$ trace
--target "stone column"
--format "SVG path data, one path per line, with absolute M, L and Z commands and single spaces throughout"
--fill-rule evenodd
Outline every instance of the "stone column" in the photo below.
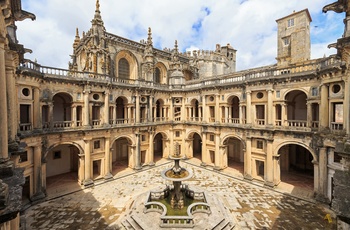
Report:
M 320 126 L 321 130 L 326 129 L 324 128 L 329 128 L 329 106 L 328 97 L 329 93 L 328 90 L 328 85 L 324 84 L 321 87 L 321 97 L 319 118 L 320 118 Z
M 287 111 L 286 107 L 287 107 L 286 103 L 282 103 L 284 104 L 281 104 L 281 125 L 283 126 L 287 126 L 287 116 L 286 111 Z
M 34 160 L 33 159 L 34 165 L 33 167 L 34 171 L 34 184 L 33 188 L 34 190 L 34 194 L 32 198 L 32 200 L 39 200 L 45 197 L 45 195 L 42 190 L 42 170 L 41 172 L 42 167 L 42 163 L 41 159 L 42 159 L 41 145 L 36 145 L 38 146 L 34 146 L 34 150 L 33 154 Z
M 110 95 L 108 91 L 106 91 L 104 97 L 105 95 L 104 102 L 104 111 L 103 109 L 104 117 L 103 115 L 104 119 L 104 124 L 105 126 L 109 126 L 109 95 Z
M 199 105 L 198 110 L 199 121 L 203 121 L 203 119 L 202 112 L 203 108 L 204 107 L 200 106 Z
M 83 185 L 85 178 L 85 163 L 84 154 L 81 153 L 77 156 L 79 156 L 79 163 L 78 176 L 78 180 L 80 185 Z
M 170 97 L 169 101 L 170 99 L 170 101 L 169 116 L 168 116 L 171 122 L 172 121 L 174 120 L 174 111 L 173 102 L 173 98 Z
M 206 97 L 204 94 L 202 97 L 202 111 L 203 109 L 202 113 L 203 117 L 203 122 L 208 122 L 208 116 L 206 104 Z
M 268 139 L 267 141 L 266 158 L 266 168 L 265 173 L 266 171 L 265 181 L 265 185 L 272 187 L 274 186 L 274 180 L 273 176 L 274 172 L 273 161 L 273 151 L 272 147 L 273 143 L 273 139 Z
M 319 149 L 319 192 L 318 190 L 319 198 L 322 199 L 323 199 L 327 197 L 327 181 L 328 177 L 327 158 L 327 149 L 326 147 L 322 147 L 320 148 Z
M 247 137 L 246 140 L 246 149 L 244 163 L 244 177 L 245 179 L 252 180 L 253 179 L 251 173 L 252 173 L 251 164 L 252 159 L 251 158 L 251 137 Z
M 220 116 L 220 109 L 219 105 L 220 95 L 218 94 L 216 94 L 215 101 L 215 121 L 216 123 L 221 122 L 220 119 L 221 121 Z
M 228 106 L 225 106 L 225 123 L 228 123 L 228 113 L 229 115 L 228 109 L 229 111 Z
M 239 124 L 243 124 L 243 110 L 242 105 L 239 105 Z
M 84 148 L 85 158 L 85 173 L 84 186 L 88 186 L 92 184 L 93 184 L 93 182 L 91 178 L 91 170 L 92 166 L 91 159 L 91 138 L 85 138 L 84 140 L 85 144 Z
M 152 122 L 153 120 L 153 98 L 154 98 L 153 96 L 149 96 L 149 113 L 148 122 Z
M 344 105 L 343 103 L 344 109 L 343 108 L 344 118 L 344 128 L 346 131 L 347 136 L 349 136 L 350 134 L 350 95 L 349 90 L 350 92 L 349 85 L 350 84 L 349 80 L 347 80 L 343 82 L 345 82 L 344 91 Z
M 185 121 L 186 119 L 186 111 L 185 102 L 185 98 L 182 98 L 181 114 L 181 121 Z
M 5 66 L 6 66 L 5 59 L 5 55 L 4 44 L 1 40 L 0 45 L 0 112 L 0 160 L 7 159 L 9 158 L 8 153 L 8 113 L 7 115 L 8 109 L 7 105 L 6 84 L 6 77 Z
M 9 142 L 14 142 L 16 138 L 17 134 L 18 124 L 18 102 L 17 91 L 15 74 L 15 70 L 17 66 L 13 66 L 15 62 L 11 62 L 11 66 L 6 66 L 6 80 L 7 100 L 8 128 L 9 132 L 8 134 Z M 1 56 L 0 56 L 1 59 L 3 57 Z
M 92 127 L 90 125 L 90 112 L 89 99 L 89 95 L 90 91 L 89 90 L 85 90 L 84 93 L 84 110 L 83 125 L 84 127 L 88 128 Z
M 49 129 L 51 129 L 52 130 L 54 126 L 53 117 L 53 108 L 54 106 L 52 102 L 49 102 L 48 105 L 48 115 Z
M 202 159 L 202 165 L 204 166 L 208 163 L 207 150 L 206 141 L 207 143 L 206 139 L 207 134 L 206 132 L 202 132 L 202 157 L 201 161 Z
M 135 119 L 136 123 L 140 123 L 140 98 L 138 94 L 134 97 L 136 97 L 136 113 L 135 117 L 136 115 Z
M 77 113 L 77 108 L 75 107 L 78 107 L 74 104 L 72 104 L 71 107 L 71 127 L 76 127 L 77 119 L 76 120 L 77 115 L 76 117 Z
M 273 177 L 274 177 L 273 181 L 274 185 L 278 185 L 280 182 L 281 181 L 280 176 L 280 165 L 279 158 L 280 160 L 280 155 L 273 155 Z
M 140 170 L 141 168 L 141 153 L 140 146 L 141 148 L 140 144 L 141 146 L 140 139 L 140 135 L 139 133 L 135 133 L 136 139 L 135 161 L 135 168 L 136 170 Z
M 272 96 L 273 90 L 271 89 L 269 89 L 267 90 L 268 94 L 267 111 L 267 124 L 270 126 L 272 126 L 274 122 L 272 118 L 273 110 L 273 94 Z
M 221 164 L 222 166 L 221 158 L 222 158 L 221 156 L 222 152 L 220 150 L 220 132 L 216 132 L 218 133 L 215 133 L 215 156 L 214 169 L 218 170 L 222 169 Z
M 247 91 L 246 94 L 246 110 L 247 120 L 247 124 L 250 125 L 252 124 L 252 113 L 251 98 L 251 91 Z
M 312 104 L 311 102 L 307 102 L 307 127 L 312 127 Z
M 41 120 L 42 122 L 40 111 L 40 92 L 39 88 L 34 88 L 34 93 L 33 110 L 33 128 L 36 129 L 42 129 Z
M 113 177 L 111 173 L 111 161 L 110 144 L 110 135 L 106 135 L 105 138 L 105 177 L 103 178 L 107 179 L 111 179 Z
M 155 165 L 154 158 L 154 133 L 155 132 L 151 131 L 149 133 L 149 165 L 153 165 L 151 166 Z
M 127 108 L 128 115 L 127 116 L 127 121 L 129 122 L 126 122 L 130 124 L 131 122 L 131 108 L 129 105 Z

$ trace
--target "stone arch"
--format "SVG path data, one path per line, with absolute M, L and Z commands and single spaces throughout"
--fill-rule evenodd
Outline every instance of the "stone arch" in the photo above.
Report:
M 113 138 L 110 143 L 110 148 L 111 158 L 109 164 L 113 175 L 129 167 L 134 169 L 136 162 L 135 141 L 135 140 L 128 135 L 121 135 Z
M 158 83 L 163 84 L 167 84 L 168 81 L 167 76 L 167 69 L 164 63 L 160 62 L 157 62 L 154 67 L 155 69 L 155 74 L 156 72 L 156 68 L 160 69 L 159 70 L 160 78 Z
M 279 144 L 275 149 L 273 156 L 273 160 L 274 180 L 274 184 L 278 184 L 282 181 L 284 183 L 290 184 L 296 187 L 299 187 L 304 190 L 306 189 L 309 190 L 314 191 L 315 187 L 314 186 L 318 177 L 318 165 L 317 156 L 314 150 L 307 145 L 301 142 L 297 141 L 286 141 Z
M 240 101 L 243 99 L 241 97 L 242 95 L 238 93 L 231 93 L 225 96 L 225 101 L 227 101 L 228 102 L 230 98 L 237 97 L 239 100 Z
M 74 142 L 64 141 L 65 142 L 61 142 L 53 144 L 44 151 L 42 159 L 46 160 L 47 156 L 47 155 L 51 150 L 60 145 L 72 145 L 78 148 L 78 149 L 80 153 L 80 154 L 84 154 L 84 150 L 79 144 Z
M 202 148 L 202 137 L 200 133 L 200 131 L 192 130 L 188 132 L 186 140 L 187 140 L 187 149 L 189 156 L 189 157 L 193 157 L 203 161 Z
M 160 131 L 161 132 L 156 132 L 154 136 L 152 137 L 153 139 L 153 153 L 152 151 L 154 161 L 157 161 L 161 159 L 162 158 L 167 157 L 169 150 L 169 140 L 168 136 L 166 132 Z
M 314 163 L 317 163 L 318 161 L 317 155 L 316 154 L 314 150 L 307 145 L 301 142 L 295 141 L 286 141 L 281 143 L 275 148 L 274 155 L 278 156 L 279 155 L 278 153 L 281 148 L 286 145 L 292 144 L 299 145 L 305 148 L 306 149 L 312 154 Z
M 239 140 L 243 143 L 243 147 L 245 150 L 246 146 L 245 140 L 243 140 L 243 138 L 237 135 L 233 134 L 228 134 L 224 136 L 221 140 L 222 140 L 220 144 L 222 145 L 226 145 L 225 140 L 226 142 L 228 138 L 235 138 Z
M 72 103 L 73 101 L 73 95 L 71 93 L 64 91 L 59 91 L 54 93 L 53 92 L 51 100 L 53 100 L 55 96 L 60 96 L 61 94 L 69 98 Z
M 293 88 L 295 89 L 291 88 L 293 89 L 288 89 L 284 92 L 283 93 L 281 96 L 283 98 L 284 98 L 285 101 L 286 97 L 288 94 L 289 93 L 293 91 L 300 91 L 304 93 L 305 93 L 307 99 L 309 94 L 308 90 L 306 90 L 302 88 Z
M 224 151 L 225 155 L 223 159 L 223 166 L 225 167 L 229 167 L 233 169 L 243 176 L 244 174 L 244 165 L 247 159 L 246 158 L 245 150 L 246 148 L 246 144 L 240 136 L 230 134 L 225 136 L 222 140 L 222 145 L 225 150 Z
M 138 63 L 137 59 L 134 54 L 127 50 L 121 50 L 116 54 L 115 61 L 115 74 L 116 78 L 119 78 L 118 73 L 118 64 L 120 59 L 124 58 L 128 61 L 129 65 L 129 79 L 135 80 L 138 79 L 139 64 Z

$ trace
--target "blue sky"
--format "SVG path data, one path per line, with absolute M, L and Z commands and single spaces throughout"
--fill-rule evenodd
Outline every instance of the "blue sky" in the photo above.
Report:
M 241 70 L 265 65 L 274 64 L 277 51 L 277 25 L 275 20 L 291 14 L 294 10 L 298 11 L 308 8 L 313 19 L 311 26 L 312 58 L 317 58 L 336 53 L 336 49 L 327 49 L 328 44 L 333 43 L 342 36 L 344 26 L 343 22 L 344 14 L 338 14 L 334 12 L 322 13 L 322 7 L 334 1 L 322 0 L 291 0 L 287 1 L 275 0 L 192 0 L 131 0 L 127 1 L 113 0 L 100 0 L 102 18 L 108 32 L 137 41 L 147 38 L 147 29 L 151 26 L 154 46 L 161 49 L 166 48 L 173 48 L 176 39 L 181 51 L 196 49 L 205 50 L 214 50 L 216 44 L 225 45 L 229 42 L 237 51 L 237 69 Z M 41 65 L 63 68 L 68 68 L 76 29 L 78 26 L 80 32 L 89 30 L 94 13 L 96 0 L 22 0 L 22 9 L 34 13 L 37 17 L 36 21 L 25 20 L 17 23 L 18 28 L 17 33 L 18 39 L 25 47 L 33 50 L 33 54 L 26 54 L 25 57 L 32 60 L 36 59 Z

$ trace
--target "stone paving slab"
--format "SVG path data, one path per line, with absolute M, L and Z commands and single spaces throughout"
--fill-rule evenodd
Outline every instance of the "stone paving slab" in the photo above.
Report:
M 52 230 L 59 229 L 118 229 L 119 218 L 125 210 L 131 207 L 134 199 L 149 190 L 154 189 L 168 182 L 161 178 L 160 173 L 164 169 L 169 168 L 172 164 L 167 164 L 158 167 L 154 167 L 150 169 L 76 192 L 62 197 L 44 202 L 31 207 L 24 213 L 25 229 L 48 229 Z M 184 183 L 202 188 L 221 197 L 225 205 L 237 221 L 240 229 L 336 229 L 335 220 L 331 224 L 324 220 L 325 215 L 332 212 L 321 205 L 286 195 L 266 188 L 247 183 L 219 173 L 189 164 L 181 163 L 183 167 L 191 169 L 194 177 Z

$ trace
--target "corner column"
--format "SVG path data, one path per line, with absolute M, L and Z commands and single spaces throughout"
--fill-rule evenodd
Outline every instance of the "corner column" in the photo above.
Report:
M 84 186 L 88 186 L 93 184 L 93 182 L 91 178 L 91 143 L 91 138 L 85 138 L 84 140 L 85 144 L 84 148 L 85 158 L 85 171 Z
M 37 145 L 39 146 L 34 146 L 34 154 L 33 152 L 34 158 L 34 180 L 34 184 L 33 188 L 34 190 L 34 194 L 32 198 L 33 201 L 39 200 L 45 197 L 45 195 L 42 190 L 42 163 L 41 159 L 42 159 L 41 145 Z
M 246 151 L 244 157 L 245 155 L 244 164 L 244 178 L 250 180 L 252 180 L 253 179 L 251 173 L 251 160 L 252 162 L 251 155 L 251 137 L 247 137 L 246 140 Z

